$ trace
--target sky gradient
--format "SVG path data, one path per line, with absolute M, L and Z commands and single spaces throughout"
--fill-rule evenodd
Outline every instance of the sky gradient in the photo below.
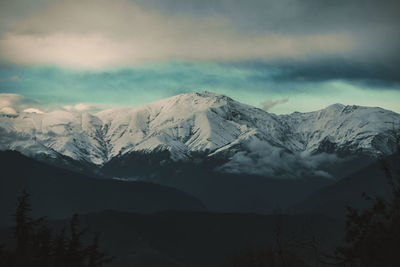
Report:
M 400 45 L 400 20 L 395 12 L 399 8 L 396 1 L 380 1 L 364 0 L 346 1 L 286 0 L 264 1 L 258 0 L 248 1 L 222 0 L 218 1 L 174 0 L 115 0 L 73 0 L 51 1 L 3 0 L 0 4 L 0 109 L 7 107 L 15 109 L 18 101 L 24 108 L 30 106 L 44 111 L 61 107 L 69 109 L 102 109 L 113 106 L 137 106 L 177 94 L 206 90 L 227 95 L 237 100 L 279 114 L 297 111 L 312 111 L 336 103 L 376 106 L 400 112 L 400 55 L 397 50 Z

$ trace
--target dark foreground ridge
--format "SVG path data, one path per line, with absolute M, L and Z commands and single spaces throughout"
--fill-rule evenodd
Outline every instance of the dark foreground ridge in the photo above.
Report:
M 372 197 L 382 197 L 385 199 L 390 199 L 392 192 L 391 180 L 386 175 L 385 167 L 394 172 L 391 176 L 395 175 L 400 161 L 400 153 L 395 154 L 385 157 L 381 160 L 373 163 L 330 185 L 323 187 L 312 194 L 289 209 L 288 212 L 293 213 L 311 213 L 324 214 L 332 217 L 345 218 L 346 214 L 346 207 L 349 206 L 363 210 L 370 207 L 372 203 L 370 201 L 366 201 L 364 195 Z
M 0 225 L 10 225 L 13 221 L 13 216 L 15 212 L 16 200 L 24 188 L 32 195 L 31 203 L 34 208 L 32 216 L 37 217 L 45 215 L 50 218 L 69 218 L 75 213 L 85 213 L 112 209 L 135 212 L 152 212 L 170 210 L 205 210 L 204 205 L 198 200 L 185 192 L 164 186 L 143 182 L 128 182 L 109 179 L 97 179 L 90 176 L 51 166 L 26 157 L 17 152 L 8 151 L 0 153 L 1 176 L 0 181 Z
M 236 252 L 251 249 L 262 249 L 275 246 L 275 233 L 277 225 L 281 226 L 283 240 L 285 240 L 285 250 L 289 245 L 286 241 L 291 240 L 290 246 L 301 246 L 295 250 L 302 252 L 301 256 L 310 261 L 315 261 L 312 248 L 313 237 L 318 237 L 318 246 L 328 251 L 333 249 L 341 240 L 344 229 L 344 222 L 324 216 L 301 216 L 245 214 L 197 212 L 165 212 L 150 214 L 142 214 L 111 211 L 106 211 L 80 216 L 80 227 L 89 229 L 85 242 L 90 242 L 95 233 L 99 233 L 100 249 L 115 258 L 107 267 L 145 266 L 150 267 L 174 267 L 183 266 L 187 267 L 220 266 Z M 56 232 L 69 224 L 69 220 L 51 221 L 51 226 Z M 7 235 L 10 236 L 10 230 L 3 230 L 3 241 Z

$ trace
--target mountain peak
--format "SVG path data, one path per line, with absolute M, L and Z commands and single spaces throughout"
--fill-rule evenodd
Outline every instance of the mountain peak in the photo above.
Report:
M 336 103 L 332 104 L 325 108 L 326 109 L 341 109 L 345 107 L 346 105 L 339 103 Z
M 208 103 L 215 102 L 223 100 L 228 101 L 232 101 L 234 100 L 225 95 L 212 92 L 208 91 L 204 91 L 202 92 L 184 93 L 165 99 L 159 101 L 166 101 L 174 99 L 184 99 L 188 101 L 194 100 L 195 99 L 199 100 L 202 99 L 207 101 Z M 196 105 L 200 102 L 195 102 Z
M 200 96 L 207 97 L 214 97 L 225 96 L 221 94 L 219 94 L 205 90 L 205 91 L 198 93 L 200 92 L 194 93 Z

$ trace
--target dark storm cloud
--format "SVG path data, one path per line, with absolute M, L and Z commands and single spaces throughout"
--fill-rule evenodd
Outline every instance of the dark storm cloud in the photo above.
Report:
M 398 1 L 390 0 L 377 1 L 375 0 L 328 0 L 324 1 L 318 0 L 255 0 L 248 1 L 234 0 L 205 0 L 201 1 L 193 0 L 132 0 L 143 5 L 155 8 L 160 8 L 172 13 L 190 13 L 201 16 L 212 14 L 217 14 L 232 18 L 236 23 L 258 29 L 263 29 L 271 31 L 297 31 L 301 32 L 308 31 L 325 31 L 342 29 L 343 30 L 349 30 L 346 27 L 360 26 L 365 27 L 372 25 L 391 25 L 395 26 L 400 20 L 397 13 L 399 5 Z
M 382 61 L 378 62 L 371 61 L 367 62 L 358 62 L 353 60 L 339 59 L 322 59 L 324 60 L 306 61 L 281 61 L 272 63 L 260 62 L 248 62 L 235 64 L 235 66 L 254 70 L 254 74 L 249 79 L 254 82 L 258 83 L 262 83 L 270 81 L 279 82 L 321 82 L 333 80 L 345 80 L 350 82 L 361 83 L 367 86 L 382 86 L 386 88 L 391 88 L 396 89 L 400 83 L 400 61 L 397 63 L 392 60 L 386 62 Z
M 318 62 L 314 64 L 290 65 L 282 66 L 283 71 L 272 78 L 276 81 L 319 81 L 334 80 L 338 79 L 359 82 L 373 86 L 382 85 L 388 87 L 395 87 L 400 84 L 400 69 L 396 66 L 392 66 L 389 64 L 381 64 L 373 62 L 363 65 L 350 62 L 324 61 L 326 62 Z
M 372 85 L 376 84 L 395 85 L 399 83 L 400 77 L 400 54 L 397 50 L 400 46 L 400 17 L 397 12 L 400 8 L 400 1 L 390 0 L 377 1 L 373 0 L 279 0 L 273 1 L 255 0 L 251 1 L 229 0 L 216 1 L 212 0 L 197 1 L 193 0 L 148 0 L 139 2 L 152 7 L 158 7 L 173 13 L 191 13 L 198 16 L 217 14 L 227 17 L 236 24 L 238 28 L 249 31 L 297 34 L 347 33 L 356 39 L 356 48 L 344 53 L 339 53 L 335 56 L 330 55 L 318 54 L 314 57 L 310 56 L 300 61 L 282 61 L 259 62 L 258 67 L 278 68 L 282 70 L 273 79 L 280 81 L 288 80 L 305 81 L 321 81 L 335 79 L 344 79 L 354 81 L 360 81 Z M 267 76 L 259 76 L 258 79 L 272 79 L 269 71 Z M 252 67 L 258 65 L 251 62 Z
M 232 0 L 125 0 L 108 1 L 98 0 L 30 1 L 26 0 L 2 0 L 0 7 L 0 60 L 21 65 L 55 65 L 73 67 L 100 68 L 140 64 L 144 61 L 160 62 L 169 60 L 222 62 L 231 65 L 246 65 L 256 70 L 253 78 L 254 82 L 275 81 L 320 81 L 341 79 L 370 84 L 398 85 L 399 80 L 400 48 L 400 17 L 397 13 L 400 7 L 399 1 L 389 0 L 378 1 L 374 0 L 254 0 L 250 1 Z M 218 78 L 211 75 L 207 81 L 213 85 Z
M 197 17 L 189 11 L 177 14 L 159 7 L 144 7 L 140 4 L 121 0 L 110 1 L 104 0 L 67 0 L 52 2 L 47 6 L 23 18 L 19 18 L 9 22 L 10 28 L 1 35 L 0 42 L 0 55 L 4 60 L 20 65 L 55 65 L 76 68 L 103 68 L 119 66 L 131 66 L 148 62 L 177 61 L 216 61 L 227 62 L 257 59 L 268 61 L 275 59 L 302 58 L 323 54 L 333 55 L 346 53 L 357 45 L 356 40 L 346 32 L 290 33 L 282 31 L 260 30 L 246 27 L 233 17 L 225 16 L 224 12 L 214 12 Z

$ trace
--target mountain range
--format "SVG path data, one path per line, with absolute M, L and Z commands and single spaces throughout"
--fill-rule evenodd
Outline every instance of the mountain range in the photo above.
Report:
M 287 115 L 276 115 L 255 107 L 240 103 L 226 96 L 207 92 L 176 95 L 144 106 L 132 108 L 114 108 L 92 114 L 85 112 L 73 112 L 65 110 L 57 110 L 46 113 L 36 113 L 4 114 L 0 115 L 0 150 L 15 150 L 31 157 L 55 161 L 62 158 L 91 165 L 94 168 L 100 168 L 134 153 L 147 154 L 165 153 L 165 161 L 178 162 L 187 162 L 219 158 L 219 166 L 212 166 L 220 172 L 241 173 L 270 176 L 302 176 L 294 170 L 305 169 L 318 176 L 331 176 L 322 167 L 331 162 L 340 162 L 340 158 L 355 155 L 373 158 L 383 155 L 390 155 L 396 150 L 396 140 L 395 131 L 399 129 L 400 115 L 394 112 L 375 107 L 349 106 L 335 104 L 314 112 L 304 113 L 297 112 Z
M 348 178 L 367 168 L 371 164 L 398 151 L 397 145 L 400 121 L 400 114 L 377 107 L 350 106 L 335 104 L 321 110 L 305 113 L 296 112 L 288 115 L 276 115 L 255 107 L 240 103 L 226 96 L 208 92 L 179 95 L 136 108 L 114 108 L 95 113 L 69 111 L 60 109 L 44 113 L 25 112 L 0 115 L 0 150 L 15 150 L 26 156 L 48 164 L 99 178 L 122 181 L 140 181 L 156 183 L 186 192 L 198 199 L 211 211 L 246 212 L 271 212 L 277 209 L 285 209 L 295 206 L 304 211 L 322 211 L 309 205 L 325 198 L 324 187 L 332 192 L 333 200 L 338 194 L 336 188 L 348 187 L 347 181 L 358 181 L 348 188 L 362 188 L 363 178 L 353 180 Z M 380 188 L 382 172 L 376 172 L 373 188 Z M 302 207 L 298 202 L 302 200 L 306 201 Z

